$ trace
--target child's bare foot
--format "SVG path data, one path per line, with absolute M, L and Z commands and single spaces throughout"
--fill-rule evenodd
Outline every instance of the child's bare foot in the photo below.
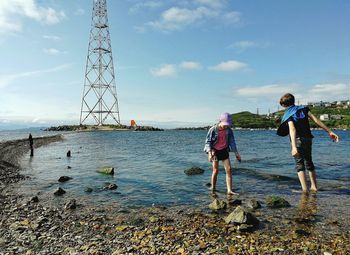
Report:
M 227 194 L 228 195 L 238 195 L 240 194 L 232 191 L 228 191 Z
M 316 187 L 310 187 L 310 191 L 316 193 L 318 190 Z

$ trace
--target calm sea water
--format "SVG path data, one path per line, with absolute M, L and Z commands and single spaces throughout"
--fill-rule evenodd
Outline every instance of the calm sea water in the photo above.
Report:
M 193 205 L 205 203 L 210 199 L 208 188 L 206 184 L 210 182 L 211 167 L 203 150 L 206 131 L 174 131 L 170 130 L 162 132 L 92 132 L 70 133 L 64 134 L 64 141 L 55 143 L 36 149 L 34 158 L 30 158 L 28 153 L 23 159 L 22 164 L 24 173 L 32 178 L 21 183 L 18 189 L 29 195 L 38 194 L 47 194 L 53 198 L 52 194 L 59 186 L 67 191 L 66 197 L 76 197 L 98 203 L 117 203 L 128 206 L 171 205 Z M 300 188 L 294 168 L 294 162 L 290 154 L 289 138 L 278 137 L 274 131 L 258 131 L 236 130 L 235 134 L 237 145 L 242 157 L 242 163 L 236 162 L 232 153 L 231 160 L 233 168 L 233 186 L 235 191 L 250 196 L 273 194 L 291 194 Z M 337 131 L 341 138 L 341 143 L 334 143 L 330 140 L 325 132 L 315 130 L 314 134 L 313 155 L 318 177 L 320 191 L 331 196 L 350 194 L 350 156 L 349 152 L 350 142 L 350 131 Z M 220 194 L 224 194 L 226 190 L 225 179 L 225 171 L 221 167 L 217 187 Z M 205 173 L 201 175 L 187 176 L 183 171 L 193 166 L 205 169 Z M 99 174 L 96 170 L 105 166 L 115 167 L 115 176 L 107 176 Z M 105 183 L 114 183 L 118 185 L 118 189 L 114 191 L 103 190 Z M 71 176 L 72 180 L 62 184 L 58 183 L 58 178 L 63 175 Z M 16 136 L 6 135 L 12 138 L 26 138 L 28 133 L 19 132 Z M 94 191 L 88 194 L 83 191 L 90 186 Z M 67 159 L 66 154 L 69 149 L 72 153 L 72 157 Z M 40 135 L 44 134 L 39 132 L 33 135 Z M 5 132 L 0 132 L 3 138 Z

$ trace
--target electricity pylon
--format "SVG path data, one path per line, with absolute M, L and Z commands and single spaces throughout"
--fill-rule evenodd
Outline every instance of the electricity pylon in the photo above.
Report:
M 82 124 L 90 118 L 93 118 L 97 125 L 103 125 L 107 119 L 111 119 L 120 125 L 119 107 L 118 103 L 115 79 L 111 43 L 108 22 L 106 0 L 93 0 L 93 9 L 91 26 L 85 75 L 84 90 L 82 99 L 80 119 L 80 124 Z

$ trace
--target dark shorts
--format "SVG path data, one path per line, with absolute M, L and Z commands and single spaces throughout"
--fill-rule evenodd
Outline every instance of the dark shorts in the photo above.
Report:
M 227 148 L 220 150 L 215 150 L 215 155 L 218 161 L 220 161 L 221 159 L 221 161 L 225 160 L 229 158 L 229 153 Z
M 295 157 L 294 157 L 296 165 L 295 167 L 297 172 L 301 171 L 305 171 L 306 168 L 309 171 L 314 171 L 315 167 L 312 160 L 312 138 L 297 138 L 297 145 L 296 143 L 298 154 L 299 152 L 299 156 Z

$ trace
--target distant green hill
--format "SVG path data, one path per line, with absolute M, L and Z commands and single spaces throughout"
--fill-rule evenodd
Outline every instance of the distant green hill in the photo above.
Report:
M 321 114 L 337 115 L 341 115 L 343 119 L 337 120 L 332 119 L 327 121 L 323 121 L 327 126 L 333 128 L 346 129 L 350 129 L 350 109 L 335 108 L 327 107 L 310 107 L 310 111 L 316 116 L 319 118 Z M 315 123 L 310 122 L 310 123 L 312 127 L 316 127 Z
M 243 112 L 242 112 L 234 114 L 232 116 L 234 127 L 247 128 L 261 128 L 265 129 L 270 128 L 275 128 L 277 125 L 276 121 L 273 119 L 268 118 L 267 116 L 254 114 L 247 111 Z
M 239 128 L 259 128 L 261 129 L 276 128 L 279 126 L 281 117 L 285 111 L 280 111 L 273 113 L 271 117 L 264 115 L 259 115 L 251 113 L 247 111 L 243 111 L 245 112 L 241 112 L 233 114 L 232 115 L 234 127 Z M 343 119 L 337 120 L 333 119 L 326 121 L 322 121 L 331 128 L 350 129 L 350 109 L 335 108 L 327 107 L 310 107 L 310 111 L 317 117 L 320 118 L 320 115 L 324 114 L 335 115 L 341 115 Z M 310 122 L 311 127 L 316 127 L 318 126 L 311 121 Z

